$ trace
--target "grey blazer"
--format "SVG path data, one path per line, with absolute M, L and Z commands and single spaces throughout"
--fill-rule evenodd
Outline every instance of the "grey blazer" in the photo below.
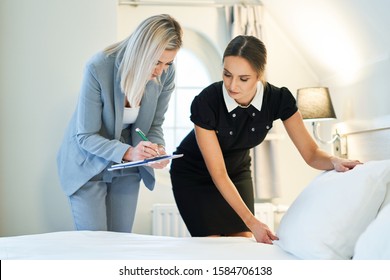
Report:
M 114 56 L 106 56 L 102 51 L 91 58 L 86 65 L 77 107 L 65 132 L 64 138 L 57 156 L 57 164 L 60 183 L 65 193 L 70 196 L 94 176 L 100 173 L 113 163 L 119 163 L 129 146 L 136 146 L 142 139 L 135 133 L 131 132 L 130 143 L 124 143 L 120 142 L 123 125 L 123 115 L 125 100 L 125 94 L 121 91 L 118 73 L 119 60 Z M 139 127 L 148 137 L 152 143 L 165 144 L 163 137 L 162 125 L 164 120 L 164 115 L 167 110 L 171 94 L 175 87 L 174 82 L 175 70 L 172 64 L 160 78 L 160 83 L 150 80 L 146 86 L 138 117 L 133 127 Z M 153 169 L 149 167 L 139 167 L 139 173 L 147 188 L 153 190 L 155 182 Z

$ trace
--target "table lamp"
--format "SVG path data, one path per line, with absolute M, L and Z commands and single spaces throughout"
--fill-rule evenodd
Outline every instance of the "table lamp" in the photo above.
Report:
M 310 121 L 312 122 L 314 138 L 318 141 L 325 144 L 330 144 L 340 137 L 336 134 L 331 140 L 327 141 L 321 139 L 318 132 L 319 128 L 320 122 L 325 121 L 336 119 L 336 115 L 334 110 L 328 88 L 326 87 L 309 87 L 305 88 L 298 89 L 297 94 L 297 104 L 298 108 L 302 115 L 304 121 Z

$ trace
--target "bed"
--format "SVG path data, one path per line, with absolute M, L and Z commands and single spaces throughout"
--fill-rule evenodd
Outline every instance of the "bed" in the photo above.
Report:
M 292 260 L 297 258 L 276 246 L 258 243 L 251 239 L 236 237 L 208 238 L 174 237 L 108 232 L 78 231 L 71 231 L 67 232 L 57 232 L 4 238 L 0 238 L 0 259 L 33 259 L 80 260 L 84 259 L 95 260 L 103 259 L 120 260 L 173 260 L 177 259 L 184 260 L 225 260 L 244 259 L 260 260 L 264 259 L 275 260 L 281 259 Z
M 340 131 L 344 147 L 336 150 L 342 155 L 360 159 L 366 163 L 346 173 L 331 171 L 323 172 L 311 181 L 292 204 L 282 219 L 276 232 L 280 239 L 272 245 L 256 243 L 254 239 L 234 237 L 211 238 L 171 237 L 109 232 L 69 231 L 0 238 L 0 260 L 13 260 L 17 259 L 28 260 L 34 259 L 67 260 L 105 259 L 118 260 L 268 260 L 319 260 L 331 259 L 335 260 L 376 259 L 390 260 L 390 166 L 390 122 L 386 122 L 366 127 L 349 126 L 344 124 Z M 345 151 L 348 146 L 348 155 Z

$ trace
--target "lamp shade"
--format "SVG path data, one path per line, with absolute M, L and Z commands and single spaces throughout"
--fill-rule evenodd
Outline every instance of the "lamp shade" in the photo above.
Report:
M 326 87 L 309 87 L 305 88 L 298 89 L 297 94 L 297 104 L 298 108 L 301 113 L 304 120 L 319 121 L 329 120 L 337 118 L 332 104 L 332 103 L 328 88 Z

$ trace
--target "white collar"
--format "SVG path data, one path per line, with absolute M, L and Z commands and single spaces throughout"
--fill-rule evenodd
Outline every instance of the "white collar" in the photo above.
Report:
M 257 84 L 257 90 L 255 95 L 253 99 L 249 105 L 253 105 L 258 111 L 261 111 L 264 89 L 262 82 L 259 81 Z M 230 97 L 225 87 L 224 83 L 222 84 L 223 90 L 223 95 L 224 99 L 228 112 L 232 112 L 235 108 L 244 106 L 239 105 L 234 99 Z

